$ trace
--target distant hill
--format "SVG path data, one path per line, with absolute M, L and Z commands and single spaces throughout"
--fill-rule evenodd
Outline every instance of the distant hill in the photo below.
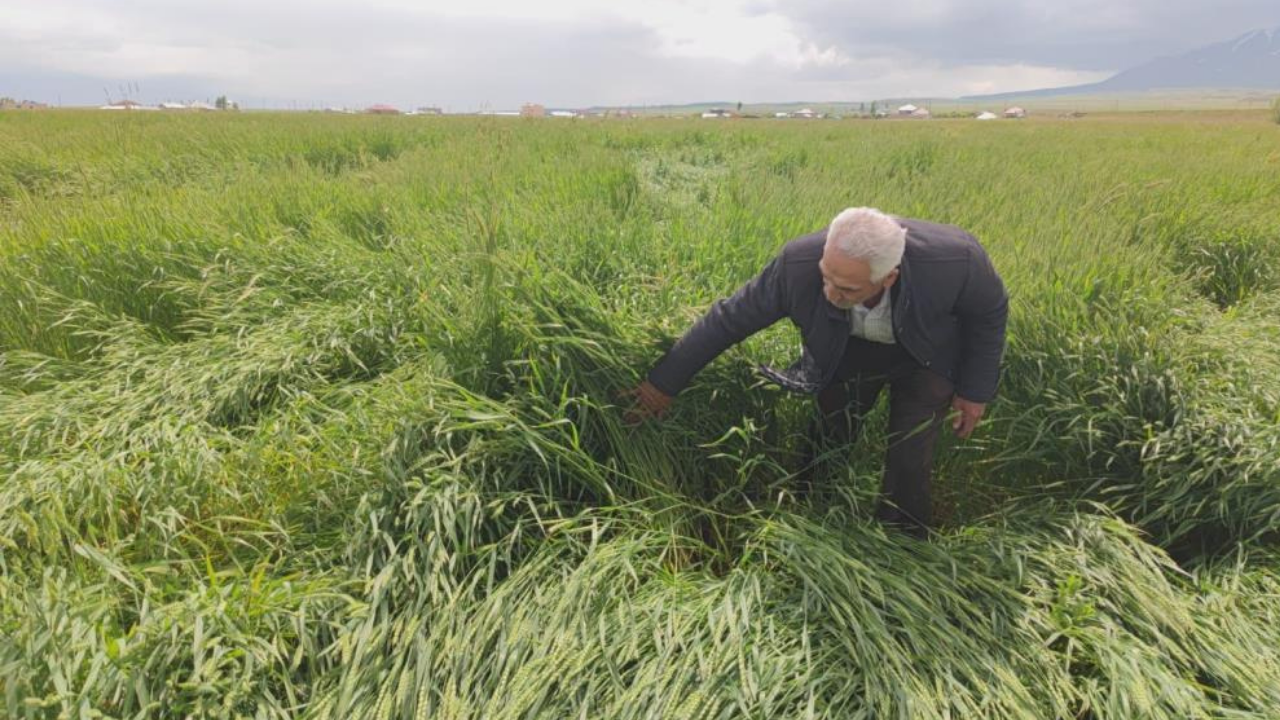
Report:
M 1124 92 L 1141 92 L 1179 88 L 1215 88 L 1280 89 L 1280 28 L 1251 31 L 1234 39 L 1209 45 L 1175 56 L 1162 57 L 1123 71 L 1102 82 L 1084 85 L 978 96 L 967 96 L 963 100 L 996 100 L 1005 98 Z

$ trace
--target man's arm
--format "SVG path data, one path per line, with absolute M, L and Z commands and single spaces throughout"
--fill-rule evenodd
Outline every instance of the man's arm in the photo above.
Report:
M 968 277 L 954 308 L 960 324 L 961 342 L 961 354 L 958 365 L 956 394 L 966 400 L 976 403 L 986 404 L 995 397 L 999 379 L 1001 359 L 1004 351 L 1008 308 L 1008 298 L 1002 281 L 984 251 L 978 248 L 970 256 Z
M 667 396 L 676 396 L 702 368 L 727 349 L 786 316 L 788 308 L 783 253 L 779 253 L 758 275 L 727 298 L 716 301 L 712 306 L 659 361 L 648 374 L 647 381 Z

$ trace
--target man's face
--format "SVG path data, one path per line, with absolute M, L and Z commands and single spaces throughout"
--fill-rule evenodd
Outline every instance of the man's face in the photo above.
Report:
M 888 273 L 879 283 L 872 283 L 870 265 L 866 261 L 852 258 L 828 245 L 824 248 L 824 252 L 819 264 L 823 279 L 823 291 L 828 302 L 840 309 L 849 309 L 874 297 L 883 289 L 890 287 L 899 275 L 896 268 Z

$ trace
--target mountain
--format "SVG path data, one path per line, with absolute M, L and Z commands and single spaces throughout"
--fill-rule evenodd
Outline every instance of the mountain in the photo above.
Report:
M 1137 92 L 1178 88 L 1237 88 L 1280 89 L 1280 28 L 1251 31 L 1234 39 L 1205 46 L 1179 55 L 1158 58 L 1121 72 L 1104 81 L 1091 84 L 994 95 L 970 96 L 965 100 L 994 99 L 1017 96 L 1024 97 L 1115 92 Z

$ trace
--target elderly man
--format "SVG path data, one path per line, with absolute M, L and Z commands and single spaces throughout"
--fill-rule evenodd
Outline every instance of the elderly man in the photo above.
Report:
M 759 275 L 728 298 L 720 300 L 661 359 L 633 394 L 636 402 L 627 415 L 630 421 L 661 416 L 697 372 L 729 347 L 787 316 L 802 332 L 803 357 L 784 372 L 762 366 L 765 375 L 788 389 L 816 394 L 819 421 L 814 426 L 821 440 L 843 442 L 857 438 L 863 416 L 872 409 L 883 387 L 889 386 L 889 441 L 877 518 L 922 537 L 932 521 L 930 490 L 934 445 L 949 408 L 957 412 L 951 425 L 958 436 L 967 439 L 995 395 L 1004 346 L 1008 302 L 1002 282 L 977 239 L 956 227 L 890 216 L 872 208 L 849 208 L 840 213 L 827 229 L 790 241 Z

